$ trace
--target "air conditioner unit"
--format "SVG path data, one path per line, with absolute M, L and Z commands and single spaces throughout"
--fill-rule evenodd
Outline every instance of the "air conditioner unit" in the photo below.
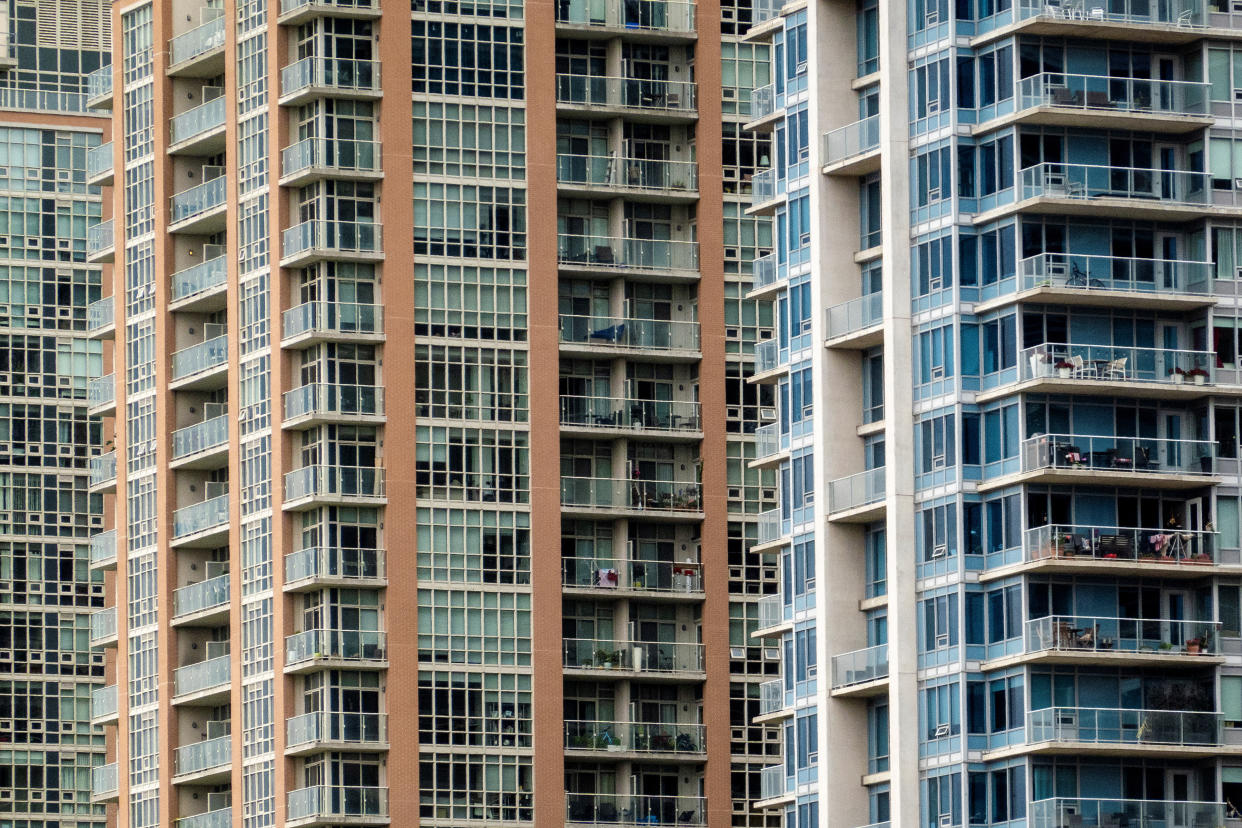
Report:
M 204 165 L 202 168 L 202 179 L 204 182 L 216 179 L 225 175 L 225 167 L 218 165 Z
M 211 499 L 223 496 L 228 494 L 228 483 L 221 481 L 207 481 L 204 485 L 205 495 L 205 499 Z
M 224 95 L 224 87 L 214 86 L 204 86 L 202 89 L 202 99 L 204 103 L 211 101 Z
M 225 246 L 221 244 L 204 244 L 202 250 L 203 260 L 206 261 L 223 256 L 225 253 Z

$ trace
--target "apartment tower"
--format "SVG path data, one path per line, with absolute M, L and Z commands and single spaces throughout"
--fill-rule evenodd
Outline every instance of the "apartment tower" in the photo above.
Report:
M 116 444 L 108 529 L 116 550 L 99 627 L 114 626 L 116 731 L 94 789 L 117 826 L 564 825 L 773 825 L 773 815 L 753 811 L 762 766 L 781 754 L 777 728 L 755 723 L 761 681 L 777 673 L 776 649 L 753 639 L 760 597 L 776 589 L 775 557 L 754 552 L 760 511 L 776 504 L 772 472 L 749 468 L 758 421 L 775 416 L 770 389 L 749 386 L 755 342 L 772 336 L 769 305 L 748 298 L 752 259 L 771 248 L 767 218 L 744 215 L 760 138 L 743 134 L 751 87 L 767 80 L 768 46 L 742 42 L 751 10 L 678 0 L 416 0 L 410 5 L 377 0 L 140 0 L 112 5 L 112 64 L 90 76 L 89 105 L 114 117 L 111 218 L 92 229 L 88 259 L 113 265 L 96 313 L 107 318 L 116 382 L 105 437 Z
M 778 469 L 780 506 L 761 523 L 763 548 L 781 550 L 782 593 L 763 602 L 758 637 L 781 642 L 782 677 L 763 687 L 761 720 L 783 727 L 785 760 L 764 770 L 761 805 L 781 815 L 786 828 L 871 826 L 1082 828 L 1235 825 L 1242 813 L 1242 661 L 1239 424 L 1239 241 L 1242 237 L 1242 146 L 1234 131 L 1242 91 L 1242 8 L 1216 0 L 822 1 L 759 9 L 748 40 L 771 44 L 773 86 L 756 92 L 750 128 L 773 139 L 772 170 L 755 175 L 751 212 L 774 217 L 774 255 L 756 262 L 753 295 L 776 301 L 777 337 L 756 351 L 756 381 L 777 388 L 779 421 L 760 433 L 757 465 Z

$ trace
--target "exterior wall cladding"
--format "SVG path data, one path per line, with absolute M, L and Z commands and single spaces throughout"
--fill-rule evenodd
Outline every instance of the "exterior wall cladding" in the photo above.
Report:
M 779 591 L 779 547 L 759 548 L 763 516 L 777 505 L 776 471 L 755 466 L 758 426 L 776 419 L 775 389 L 752 383 L 756 345 L 775 337 L 770 300 L 753 295 L 752 261 L 772 251 L 770 219 L 747 212 L 756 168 L 770 164 L 769 138 L 746 133 L 754 88 L 769 83 L 769 45 L 745 41 L 751 7 L 679 0 L 119 0 L 111 6 L 112 60 L 86 78 L 85 106 L 112 119 L 115 141 L 91 156 L 101 184 L 115 182 L 84 242 L 84 258 L 110 275 L 90 313 L 93 335 L 113 346 L 94 364 L 104 445 L 90 490 L 104 495 L 97 560 L 108 605 L 93 616 L 91 642 L 106 656 L 106 758 L 94 770 L 92 796 L 118 828 L 312 826 L 650 825 L 776 828 L 782 815 L 758 809 L 764 768 L 783 756 L 781 724 L 760 722 L 762 683 L 780 675 L 776 642 L 757 638 L 761 599 Z
M 1235 131 L 1242 96 L 1242 6 L 1217 0 L 859 0 L 819 0 L 757 10 L 746 42 L 771 44 L 772 86 L 755 90 L 748 130 L 772 137 L 772 168 L 754 176 L 752 215 L 774 216 L 774 254 L 755 261 L 752 297 L 775 301 L 777 336 L 756 349 L 755 381 L 777 389 L 779 420 L 760 430 L 754 466 L 778 471 L 779 507 L 760 518 L 759 551 L 781 554 L 781 593 L 762 600 L 757 638 L 780 644 L 782 677 L 761 687 L 761 721 L 781 728 L 785 758 L 763 770 L 760 807 L 781 815 L 785 828 L 1024 826 L 1028 828 L 1218 828 L 1242 825 L 1242 543 L 1240 537 L 1242 374 L 1242 140 Z

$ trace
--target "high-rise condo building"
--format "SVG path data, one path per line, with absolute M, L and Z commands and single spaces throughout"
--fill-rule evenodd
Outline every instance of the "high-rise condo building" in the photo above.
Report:
M 776 301 L 777 337 L 757 350 L 756 380 L 777 389 L 779 421 L 761 436 L 756 465 L 778 469 L 780 506 L 761 524 L 763 549 L 781 549 L 781 593 L 762 604 L 759 637 L 781 644 L 782 678 L 763 687 L 761 719 L 783 728 L 784 758 L 763 771 L 762 803 L 792 828 L 1025 826 L 1029 828 L 1184 828 L 1235 825 L 1242 814 L 1242 552 L 1239 537 L 1242 292 L 1242 140 L 1235 131 L 1242 94 L 1242 6 L 1220 0 L 865 0 L 823 1 L 758 10 L 747 40 L 771 45 L 772 87 L 756 93 L 750 128 L 773 139 L 772 168 L 756 176 L 752 213 L 774 217 L 774 255 L 755 264 L 755 295 Z
M 757 551 L 760 513 L 777 504 L 773 471 L 753 467 L 756 426 L 775 417 L 773 389 L 750 384 L 756 343 L 774 336 L 770 303 L 750 297 L 752 260 L 772 249 L 768 218 L 747 214 L 752 173 L 770 154 L 768 138 L 745 133 L 753 87 L 768 83 L 768 45 L 745 42 L 751 8 L 683 0 L 142 0 L 113 3 L 111 64 L 90 76 L 89 105 L 114 118 L 108 173 L 116 185 L 86 248 L 89 261 L 113 263 L 96 313 L 113 348 L 104 440 L 116 446 L 95 486 L 109 498 L 110 605 L 96 616 L 97 643 L 115 646 L 113 734 L 93 791 L 119 828 L 262 826 L 776 826 L 779 815 L 756 810 L 762 768 L 781 757 L 780 729 L 758 722 L 761 683 L 778 675 L 774 644 L 754 638 L 760 598 L 778 588 L 775 550 Z

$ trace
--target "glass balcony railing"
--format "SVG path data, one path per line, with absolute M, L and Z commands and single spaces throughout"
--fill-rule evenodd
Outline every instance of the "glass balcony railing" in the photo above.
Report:
M 703 510 L 701 484 L 694 482 L 602 478 L 583 478 L 561 477 L 561 502 L 563 506 L 590 507 L 608 509 L 667 510 L 696 512 Z
M 775 84 L 769 84 L 765 86 L 753 89 L 751 96 L 749 117 L 753 122 L 772 115 L 776 110 Z
M 108 405 L 115 402 L 116 383 L 114 373 L 101 377 L 92 379 L 88 382 L 87 399 L 89 407 L 93 408 Z
M 566 823 L 593 825 L 664 825 L 703 826 L 707 824 L 706 801 L 703 797 L 566 793 Z
M 227 279 L 227 259 L 222 254 L 171 274 L 171 295 L 173 301 L 180 301 L 214 289 L 225 284 Z
M 563 184 L 637 189 L 659 191 L 692 192 L 697 188 L 697 166 L 696 162 L 653 159 L 619 158 L 612 155 L 592 155 L 558 154 L 557 159 L 558 181 Z M 642 0 L 646 2 L 658 2 L 658 0 Z
M 763 544 L 779 541 L 784 536 L 783 525 L 779 508 L 765 511 L 759 515 L 758 528 L 758 543 Z
M 757 629 L 765 630 L 780 626 L 792 618 L 792 608 L 787 616 L 787 606 L 782 595 L 778 594 L 762 596 L 757 603 Z
M 382 308 L 374 303 L 352 303 L 315 301 L 296 306 L 283 313 L 283 337 L 290 338 L 312 332 L 324 333 L 373 335 L 383 333 Z
M 1058 73 L 1043 73 L 1019 80 L 1019 108 L 1048 107 L 1095 112 L 1115 112 L 1141 114 L 1202 116 L 1209 114 L 1208 101 L 1209 83 Z
M 655 592 L 682 593 L 700 593 L 703 588 L 701 565 L 697 562 L 653 561 L 568 557 L 562 559 L 562 582 L 564 586 L 571 587 L 605 589 L 626 589 Z
M 284 415 L 287 420 L 309 415 L 344 415 L 379 416 L 384 414 L 384 389 L 378 386 L 364 385 L 345 385 L 330 383 L 316 383 L 297 388 L 284 394 Z
M 97 797 L 103 797 L 117 792 L 119 788 L 119 781 L 118 764 L 114 762 L 97 766 L 92 769 L 92 794 Z
M 560 400 L 560 422 L 564 425 L 572 425 L 605 428 L 635 428 L 668 431 L 682 431 L 695 432 L 701 428 L 700 407 L 699 402 L 684 400 L 644 400 L 598 396 L 583 396 L 561 395 Z
M 92 566 L 98 566 L 116 562 L 116 530 L 109 530 L 93 535 L 90 540 L 90 562 Z
M 200 56 L 224 46 L 225 42 L 225 19 L 221 10 L 221 15 L 169 40 L 169 63 L 173 66 Z
M 831 667 L 832 671 L 832 686 L 834 690 L 887 678 L 889 674 L 888 652 L 887 644 L 881 644 L 832 657 Z
M 182 538 L 219 527 L 226 527 L 229 523 L 229 494 L 223 494 L 191 505 L 176 509 L 173 514 L 173 538 Z
M 879 291 L 827 308 L 825 313 L 826 325 L 826 338 L 833 339 L 853 334 L 882 323 L 883 319 L 883 294 Z
M 383 549 L 365 549 L 330 547 L 315 547 L 296 551 L 285 556 L 285 581 L 289 583 L 318 578 L 341 580 L 380 580 L 386 577 L 385 554 Z
M 760 715 L 768 715 L 781 711 L 785 706 L 785 695 L 783 679 L 774 679 L 760 684 Z
M 307 138 L 292 145 L 282 151 L 282 175 L 288 176 L 312 169 L 330 169 L 340 173 L 357 172 L 375 173 L 380 170 L 381 155 L 379 142 L 347 139 Z
M 385 632 L 370 630 L 315 629 L 295 634 L 286 638 L 286 665 L 294 665 L 321 659 L 327 659 L 359 662 L 387 660 Z
M 755 448 L 754 459 L 759 460 L 775 456 L 781 452 L 780 441 L 780 423 L 772 423 L 756 428 L 754 432 L 755 442 Z
M 353 745 L 368 744 L 383 744 L 388 740 L 386 715 L 381 713 L 319 711 L 295 716 L 286 721 L 287 736 L 286 743 L 288 748 L 320 742 L 348 743 Z
M 182 775 L 207 771 L 228 766 L 231 762 L 232 737 L 227 735 L 178 747 L 175 751 L 174 758 L 175 774 Z
M 776 283 L 778 279 L 778 270 L 775 253 L 771 253 L 753 260 L 752 267 L 752 289 L 760 289 Z
M 1113 826 L 1125 826 L 1129 828 L 1171 828 L 1175 826 L 1226 826 L 1226 807 L 1223 803 L 1173 800 L 1048 798 L 1030 802 L 1028 813 L 1028 825 L 1032 828 L 1066 828 L 1071 825 L 1077 828 L 1109 828 Z
M 380 74 L 378 61 L 340 58 L 328 58 L 311 56 L 302 59 L 280 70 L 281 96 L 288 96 L 311 88 L 320 88 L 349 93 L 378 93 L 380 89 Z
M 225 96 L 220 96 L 173 117 L 170 122 L 170 144 L 175 145 L 224 126 L 225 118 Z
M 297 469 L 285 475 L 285 500 L 295 500 L 306 497 L 346 497 L 383 498 L 385 493 L 383 468 L 327 465 L 316 465 Z
M 90 639 L 93 647 L 98 642 L 115 637 L 118 632 L 117 607 L 108 607 L 92 613 L 90 617 Z
M 1025 646 L 1028 653 L 1051 651 L 1110 653 L 1147 653 L 1177 655 L 1208 655 L 1219 652 L 1217 645 L 1220 623 L 1206 620 L 1146 619 L 1059 615 L 1030 620 L 1025 623 Z
M 232 813 L 231 807 L 225 807 L 189 816 L 178 818 L 174 824 L 174 828 L 229 828 L 232 823 L 231 819 Z
M 696 85 L 692 82 L 655 79 L 645 79 L 557 73 L 557 103 L 648 111 L 693 113 L 696 109 Z
M 92 179 L 112 171 L 114 162 L 113 155 L 114 146 L 112 142 L 100 144 L 88 150 L 87 155 L 87 179 Z
M 107 251 L 114 248 L 114 220 L 110 219 L 93 225 L 87 229 L 87 255 L 101 255 Z
M 787 792 L 787 778 L 784 764 L 765 766 L 761 769 L 760 788 L 760 798 L 764 800 L 784 796 Z
M 1217 561 L 1217 536 L 1216 532 L 1175 528 L 1148 529 L 1081 525 L 1058 524 L 1031 528 L 1023 533 L 1024 559 L 1029 562 L 1053 558 L 1080 561 L 1115 562 L 1125 566 L 1142 563 L 1210 565 Z
M 755 373 L 760 374 L 777 369 L 782 365 L 778 340 L 772 339 L 756 343 L 754 347 L 755 367 Z
M 829 512 L 839 512 L 873 504 L 884 500 L 886 496 L 886 480 L 885 467 L 879 467 L 829 482 Z
M 113 451 L 90 458 L 90 486 L 97 486 L 116 481 L 117 471 L 117 453 Z
M 228 335 L 222 335 L 188 347 L 173 353 L 171 360 L 171 377 L 174 381 L 188 378 L 194 375 L 226 364 L 228 357 Z
M 228 444 L 228 415 L 221 415 L 172 432 L 172 459 L 176 460 Z
M 869 152 L 879 148 L 880 140 L 880 130 L 879 115 L 874 115 L 825 133 L 823 137 L 823 164 L 834 164 Z
M 115 305 L 113 296 L 107 296 L 93 302 L 87 307 L 87 332 L 93 332 L 115 324 Z
M 1120 347 L 1101 345 L 1046 343 L 1020 351 L 1018 362 L 1021 382 L 1043 378 L 1142 383 L 1213 385 L 1215 378 L 1215 352 L 1152 348 Z
M 1206 4 L 1199 0 L 1172 0 L 1160 3 L 1136 2 L 1094 3 L 1089 6 L 1084 0 L 1058 0 L 1050 3 L 1045 0 L 1020 0 L 1017 5 L 1018 19 L 1042 17 L 1058 20 L 1093 23 L 1104 22 L 1143 26 L 1148 25 L 1169 25 L 1183 27 L 1201 27 L 1207 24 Z
M 1210 294 L 1213 264 L 1208 261 L 1169 260 L 1058 253 L 1046 253 L 1022 259 L 1019 264 L 1023 291 L 1040 287 L 1077 289 L 1087 291 L 1120 291 L 1154 293 L 1205 295 Z
M 221 175 L 173 195 L 170 200 L 170 223 L 174 224 L 200 217 L 223 206 L 226 199 L 226 178 Z
M 321 7 L 327 10 L 338 9 L 343 11 L 378 10 L 378 0 L 280 0 L 280 14 L 284 15 L 312 6 Z
M 1210 178 L 1208 174 L 1197 172 L 1064 163 L 1042 163 L 1023 169 L 1020 173 L 1020 199 L 1025 200 L 1039 197 L 1078 200 L 1121 199 L 1159 206 L 1164 205 L 1201 206 L 1210 203 Z
M 703 644 L 688 642 L 662 642 L 616 641 L 601 639 L 564 639 L 563 644 L 563 663 L 565 667 L 577 669 L 620 669 L 654 673 L 681 672 L 702 672 L 704 668 Z
M 287 796 L 286 818 L 290 821 L 310 819 L 384 818 L 388 816 L 388 789 L 384 787 L 351 786 L 316 786 L 290 791 Z
M 1159 745 L 1197 747 L 1223 745 L 1223 714 L 1214 712 L 1166 710 L 1054 707 L 1028 712 L 1027 717 L 1027 741 L 1081 743 L 1104 745 Z
M 560 341 L 564 343 L 580 343 L 596 346 L 634 348 L 657 350 L 698 350 L 700 345 L 700 327 L 697 320 L 667 320 L 585 316 L 572 316 L 561 314 L 560 319 Z
M 177 668 L 174 673 L 174 695 L 188 695 L 228 685 L 231 679 L 231 656 L 223 655 Z
M 605 750 L 650 753 L 705 753 L 705 726 L 701 724 L 616 722 L 612 721 L 583 721 L 571 720 L 565 722 L 565 749 L 570 750 Z
M 695 3 L 675 0 L 576 0 L 558 5 L 556 22 L 561 24 L 599 26 L 636 30 L 689 33 L 695 31 Z
M 1021 468 L 1023 472 L 1066 469 L 1153 474 L 1210 475 L 1214 470 L 1215 443 L 1208 441 L 1129 437 L 1047 434 L 1029 438 L 1022 443 Z
M 698 266 L 698 242 L 662 239 L 615 238 L 604 236 L 565 234 L 558 235 L 558 261 L 565 265 L 588 265 L 594 267 L 617 268 L 630 268 L 665 271 L 674 270 L 696 270 Z
M 755 206 L 763 204 L 776 198 L 778 194 L 777 169 L 764 169 L 753 174 L 751 181 L 751 205 Z
M 344 255 L 377 254 L 382 251 L 382 226 L 375 223 L 326 220 L 312 220 L 303 222 L 287 229 L 283 234 L 283 256 L 290 257 L 309 252 L 317 252 L 322 255 Z
M 118 686 L 113 684 L 95 688 L 91 694 L 91 717 L 97 719 L 115 716 L 118 711 Z
M 112 95 L 113 89 L 113 66 L 107 65 L 86 74 L 86 94 L 88 101 Z
M 230 575 L 224 574 L 176 589 L 173 596 L 174 617 L 188 615 L 228 605 L 230 596 Z

